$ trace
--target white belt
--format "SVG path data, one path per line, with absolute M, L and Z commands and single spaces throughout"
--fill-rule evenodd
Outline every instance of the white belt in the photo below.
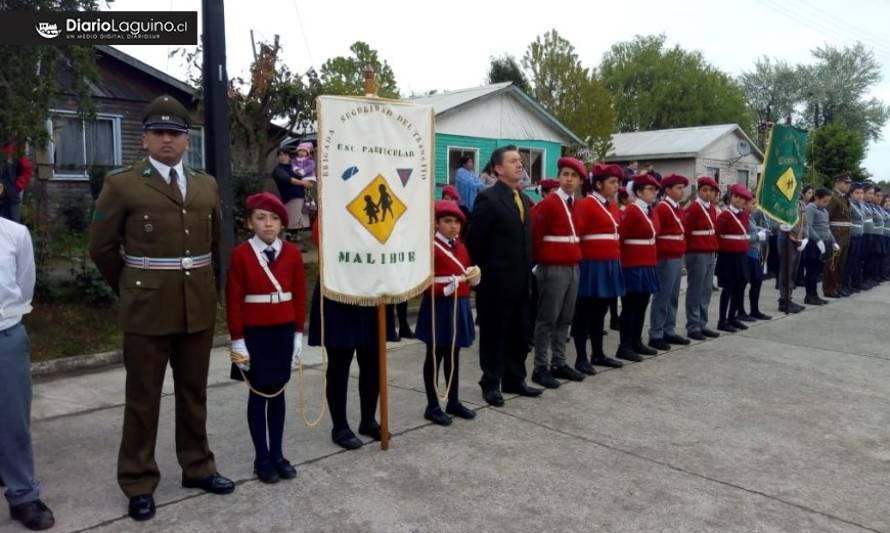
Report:
M 212 264 L 212 254 L 207 254 L 189 257 L 163 258 L 153 258 L 129 255 L 125 255 L 125 263 L 128 267 L 146 270 L 188 270 L 198 268 L 207 267 Z
M 830 226 L 837 227 L 848 227 L 853 226 L 851 222 L 840 221 L 837 221 L 833 222 L 829 222 Z
M 434 283 L 451 283 L 452 279 L 452 276 L 437 276 L 433 278 Z M 462 275 L 458 275 L 460 276 L 455 276 L 459 283 L 466 282 L 466 276 Z
M 545 235 L 542 240 L 545 242 L 566 243 L 575 243 L 579 242 L 578 237 L 574 236 L 559 236 Z
M 724 239 L 731 240 L 748 240 L 748 236 L 746 235 L 731 234 L 729 235 L 720 235 L 719 237 Z
M 670 240 L 681 241 L 685 240 L 685 236 L 681 235 L 660 235 L 656 237 L 659 239 Z
M 21 316 L 30 313 L 33 309 L 29 302 L 24 304 L 20 304 L 8 306 L 0 309 L 0 319 L 3 319 L 11 317 Z
M 693 236 L 709 236 L 714 235 L 716 234 L 715 230 L 711 229 L 707 230 L 694 230 L 689 233 Z
M 654 238 L 650 239 L 627 239 L 623 241 L 625 244 L 632 245 L 652 245 L 656 242 Z
M 595 240 L 619 240 L 619 236 L 616 232 L 611 234 L 588 234 L 581 236 L 580 240 L 584 241 Z
M 859 224 L 853 223 L 852 226 L 855 227 L 863 227 L 863 224 Z
M 249 294 L 244 296 L 244 303 L 275 304 L 287 302 L 292 300 L 293 296 L 291 292 L 278 293 L 260 294 Z

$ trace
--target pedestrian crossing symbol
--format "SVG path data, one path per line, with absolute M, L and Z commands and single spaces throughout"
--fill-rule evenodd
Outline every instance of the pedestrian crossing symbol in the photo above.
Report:
M 797 181 L 793 170 L 790 166 L 777 180 L 776 185 L 782 194 L 790 201 L 793 199 L 797 186 Z
M 388 240 L 392 233 L 397 222 L 407 210 L 406 205 L 395 195 L 383 175 L 377 175 L 346 207 L 356 220 L 382 244 Z

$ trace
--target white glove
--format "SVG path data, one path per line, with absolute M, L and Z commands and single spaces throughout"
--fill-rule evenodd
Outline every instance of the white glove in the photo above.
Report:
M 532 275 L 536 275 L 536 274 L 538 267 L 536 264 L 531 270 Z
M 809 239 L 805 238 L 801 240 L 800 244 L 797 249 L 797 251 L 802 252 L 806 247 L 808 243 L 808 240 Z
M 459 280 L 456 276 L 452 275 L 451 278 L 451 282 L 445 286 L 443 291 L 445 296 L 447 297 L 451 296 L 455 293 L 457 289 L 459 284 Z
M 299 363 L 303 348 L 302 341 L 303 336 L 302 332 L 296 332 L 294 335 L 294 344 L 292 356 L 291 367 L 292 369 L 296 369 L 299 365 Z
M 242 363 L 235 363 L 239 368 L 245 372 L 248 372 L 250 369 L 250 355 L 246 347 L 246 344 L 243 338 L 231 341 L 231 352 L 239 354 L 246 358 L 248 362 Z
M 818 241 L 816 245 L 820 252 L 820 253 L 824 254 L 826 251 L 826 247 L 824 241 L 820 241 L 822 240 Z
M 469 280 L 470 285 L 474 287 L 478 285 L 481 281 L 482 273 L 480 268 L 476 266 L 472 266 L 470 270 L 476 273 L 475 277 Z
M 305 175 L 305 171 L 304 170 L 300 168 L 301 169 L 296 169 L 296 174 L 302 177 L 303 176 Z
M 767 231 L 765 230 L 759 230 L 757 234 L 759 242 L 760 241 L 766 241 L 767 239 Z
M 840 248 L 839 244 L 835 242 L 835 243 L 832 244 L 833 251 L 836 252 L 840 250 Z
M 781 231 L 785 232 L 789 232 L 793 229 L 792 228 L 790 225 L 782 223 L 779 227 Z

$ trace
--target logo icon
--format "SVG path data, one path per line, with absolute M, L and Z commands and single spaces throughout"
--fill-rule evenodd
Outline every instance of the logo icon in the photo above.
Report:
M 776 185 L 782 194 L 791 202 L 797 186 L 797 181 L 793 169 L 789 167 L 777 180 Z
M 397 172 L 402 183 L 403 187 L 406 186 L 409 179 L 414 169 L 406 168 L 408 169 L 397 169 Z
M 377 175 L 346 207 L 362 226 L 368 231 L 382 244 L 386 242 L 392 233 L 398 220 L 407 210 L 406 205 L 393 193 L 383 175 Z
M 35 28 L 38 34 L 42 37 L 46 39 L 53 39 L 60 35 L 61 31 L 55 23 L 43 22 L 39 22 Z
M 345 181 L 351 178 L 357 174 L 358 173 L 358 169 L 356 166 L 352 166 L 348 168 L 342 173 L 341 178 Z

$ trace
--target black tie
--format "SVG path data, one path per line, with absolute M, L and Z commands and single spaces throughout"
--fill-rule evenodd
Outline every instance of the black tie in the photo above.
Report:
M 274 262 L 275 258 L 275 252 L 274 248 L 270 247 L 266 249 L 265 248 L 264 252 L 268 259 L 269 264 L 270 263 Z
M 652 209 L 651 205 L 648 205 L 646 209 L 646 214 L 650 216 L 651 216 L 651 209 Z
M 449 240 L 448 242 L 449 246 L 453 249 L 455 248 L 455 240 Z
M 570 210 L 572 208 L 573 204 L 573 199 L 572 197 L 569 197 L 566 199 L 566 203 Z
M 181 190 L 178 185 L 178 174 L 175 168 L 171 168 L 169 174 L 170 181 L 170 185 L 172 189 L 174 194 L 181 204 L 183 198 Z

